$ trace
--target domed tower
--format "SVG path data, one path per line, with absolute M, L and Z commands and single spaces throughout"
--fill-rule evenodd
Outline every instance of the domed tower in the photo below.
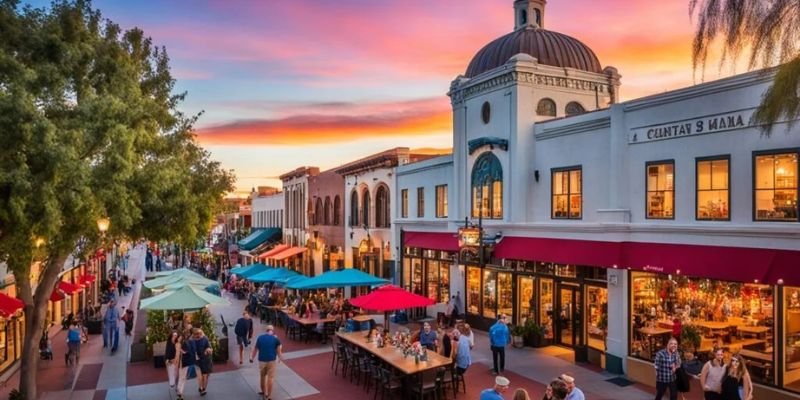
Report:
M 606 107 L 617 102 L 621 76 L 613 66 L 603 68 L 595 53 L 577 38 L 545 29 L 546 0 L 515 0 L 513 4 L 514 30 L 488 43 L 475 54 L 463 75 L 458 76 L 451 84 L 449 94 L 453 108 L 455 185 L 460 201 L 453 206 L 456 215 L 478 217 L 482 215 L 484 219 L 519 222 L 526 220 L 527 188 L 533 172 L 524 170 L 531 167 L 535 148 L 534 123 L 550 119 L 574 116 Z M 486 164 L 488 158 L 495 165 L 485 180 L 476 170 L 487 171 Z

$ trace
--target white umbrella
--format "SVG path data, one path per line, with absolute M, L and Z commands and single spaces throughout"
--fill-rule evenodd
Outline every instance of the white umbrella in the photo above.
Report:
M 140 309 L 153 310 L 193 310 L 200 309 L 208 305 L 230 305 L 229 301 L 225 299 L 189 285 L 186 285 L 178 289 L 167 291 L 154 297 L 148 298 L 141 301 Z

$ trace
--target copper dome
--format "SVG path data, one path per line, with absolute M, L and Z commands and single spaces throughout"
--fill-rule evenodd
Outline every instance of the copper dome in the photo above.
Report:
M 575 38 L 555 32 L 529 26 L 522 29 L 518 29 L 491 42 L 481 49 L 472 59 L 465 73 L 466 77 L 471 78 L 487 71 L 501 66 L 513 56 L 519 53 L 529 54 L 537 59 L 538 63 L 551 66 L 572 68 L 589 72 L 602 73 L 602 69 L 598 58 L 590 48 Z

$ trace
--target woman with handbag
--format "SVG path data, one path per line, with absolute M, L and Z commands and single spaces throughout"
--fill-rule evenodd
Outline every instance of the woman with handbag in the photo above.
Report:
M 752 381 L 746 368 L 744 360 L 737 355 L 732 357 L 725 376 L 722 383 L 722 387 L 721 400 L 753 400 L 752 392 L 753 393 Z
M 183 395 L 185 384 L 189 374 L 189 370 L 195 368 L 196 356 L 193 341 L 186 338 L 181 334 L 179 334 L 176 341 L 176 348 L 181 350 L 177 350 L 177 358 L 179 358 L 179 369 L 177 385 L 176 389 L 177 393 L 177 400 L 183 400 Z

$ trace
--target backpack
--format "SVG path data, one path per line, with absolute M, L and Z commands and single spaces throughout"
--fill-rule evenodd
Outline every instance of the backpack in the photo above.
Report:
M 71 342 L 80 342 L 81 338 L 80 331 L 79 331 L 75 329 L 70 329 L 68 332 L 68 341 Z

